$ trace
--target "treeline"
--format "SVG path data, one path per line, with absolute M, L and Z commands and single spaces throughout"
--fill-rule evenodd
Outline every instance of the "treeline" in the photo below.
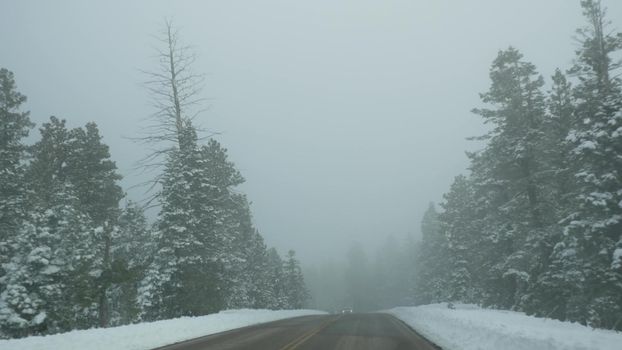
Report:
M 344 309 L 351 309 L 356 312 L 367 312 L 388 309 L 397 306 L 412 305 L 415 301 L 415 284 L 413 268 L 416 264 L 416 258 L 415 253 L 418 242 L 411 237 L 402 237 L 388 236 L 385 241 L 370 254 L 361 243 L 353 243 L 345 256 L 345 261 L 329 261 L 313 266 L 308 266 L 305 270 L 305 279 L 310 291 L 310 305 L 315 308 L 330 311 L 340 311 Z
M 579 44 L 573 66 L 565 73 L 558 69 L 552 77 L 549 90 L 544 91 L 545 82 L 534 65 L 525 60 L 518 50 L 511 48 L 499 52 L 490 69 L 491 87 L 480 96 L 486 107 L 473 110 L 491 126 L 487 135 L 477 138 L 487 143 L 481 151 L 470 153 L 470 174 L 456 177 L 441 206 L 443 210 L 437 214 L 432 207 L 424 217 L 423 240 L 417 252 L 416 302 L 459 301 L 506 309 L 519 310 L 534 315 L 579 322 L 590 326 L 622 330 L 622 99 L 619 54 L 622 47 L 622 34 L 612 33 L 599 1 L 580 1 L 588 25 L 577 32 Z
M 21 107 L 27 98 L 17 91 L 13 75 L 8 69 L 0 69 L 0 337 L 19 337 L 177 317 L 202 315 L 228 308 L 302 308 L 307 295 L 299 263 L 292 250 L 284 260 L 273 248 L 269 250 L 253 224 L 247 198 L 234 189 L 245 180 L 227 156 L 227 151 L 214 138 L 202 143 L 197 136 L 197 131 L 183 109 L 183 74 L 173 74 L 161 91 L 175 93 L 179 99 L 161 100 L 172 109 L 174 141 L 162 153 L 164 166 L 155 181 L 158 189 L 154 199 L 160 209 L 154 224 L 147 223 L 142 206 L 128 200 L 125 206 L 120 205 L 125 195 L 119 184 L 121 177 L 95 122 L 76 128 L 68 128 L 64 120 L 53 117 L 39 128 L 40 138 L 32 145 L 25 144 L 25 139 L 34 125 Z M 172 46 L 170 61 L 178 65 L 179 52 Z M 163 127 L 161 136 L 168 137 Z

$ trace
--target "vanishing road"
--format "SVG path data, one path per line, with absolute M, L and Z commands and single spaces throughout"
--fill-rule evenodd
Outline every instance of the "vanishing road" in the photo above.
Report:
M 379 350 L 400 350 L 404 349 L 425 350 L 436 350 L 440 349 L 414 332 L 398 319 L 386 314 L 347 314 L 337 315 L 304 316 L 251 326 L 211 335 L 155 349 L 156 350 L 268 350 L 362 350 L 370 349 Z

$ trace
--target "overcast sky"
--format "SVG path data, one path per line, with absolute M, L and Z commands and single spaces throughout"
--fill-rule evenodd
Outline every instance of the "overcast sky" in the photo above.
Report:
M 142 180 L 131 168 L 146 151 L 126 138 L 137 134 L 152 111 L 143 83 L 147 78 L 138 70 L 155 68 L 152 34 L 160 32 L 165 17 L 173 18 L 184 42 L 193 46 L 199 58 L 194 70 L 207 75 L 203 96 L 210 99 L 207 111 L 198 118 L 199 125 L 221 133 L 217 138 L 229 149 L 229 154 L 247 180 L 241 188 L 251 199 L 255 222 L 268 243 L 283 251 L 293 247 L 306 263 L 338 258 L 355 239 L 371 247 L 389 235 L 418 234 L 420 218 L 430 201 L 439 202 L 455 176 L 468 167 L 464 151 L 478 147 L 464 138 L 484 133 L 481 120 L 468 111 L 480 105 L 478 93 L 488 89 L 488 69 L 498 50 L 514 45 L 548 78 L 556 67 L 569 68 L 576 45 L 572 39 L 575 29 L 583 24 L 578 0 L 384 1 L 304 1 L 54 1 L 0 0 L 0 65 L 14 72 L 19 90 L 28 97 L 26 108 L 38 126 L 52 115 L 67 119 L 70 127 L 96 121 L 124 178 L 123 184 L 126 189 Z M 615 25 L 622 28 L 622 1 L 604 1 Z M 130 191 L 129 198 L 141 199 L 141 192 Z

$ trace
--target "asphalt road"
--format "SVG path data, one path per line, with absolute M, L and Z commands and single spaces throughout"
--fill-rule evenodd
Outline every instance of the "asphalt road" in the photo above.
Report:
M 201 350 L 205 349 L 224 350 L 336 350 L 364 350 L 368 349 L 383 350 L 413 349 L 418 350 L 436 350 L 440 349 L 427 341 L 409 328 L 403 323 L 392 316 L 384 314 L 347 314 L 339 315 L 304 316 L 251 326 L 211 335 L 159 348 L 154 350 Z

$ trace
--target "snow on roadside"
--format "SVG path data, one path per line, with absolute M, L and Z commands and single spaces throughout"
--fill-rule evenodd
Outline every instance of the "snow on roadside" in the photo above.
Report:
M 92 350 L 145 350 L 194 338 L 250 325 L 294 317 L 308 315 L 325 314 L 321 311 L 311 310 L 259 310 L 244 309 L 221 311 L 220 313 L 196 317 L 187 317 L 101 329 L 78 330 L 60 334 L 30 337 L 20 339 L 0 340 L 0 350 L 8 350 L 81 350 L 85 349 Z
M 499 349 L 510 350 L 615 350 L 622 349 L 622 333 L 608 330 L 594 329 L 576 323 L 564 322 L 552 319 L 540 318 L 525 315 L 524 313 L 480 308 L 474 305 L 455 304 L 455 309 L 448 308 L 446 304 L 432 304 L 414 307 L 400 307 L 384 311 L 397 317 L 408 324 L 419 333 L 445 350 L 495 350 Z

